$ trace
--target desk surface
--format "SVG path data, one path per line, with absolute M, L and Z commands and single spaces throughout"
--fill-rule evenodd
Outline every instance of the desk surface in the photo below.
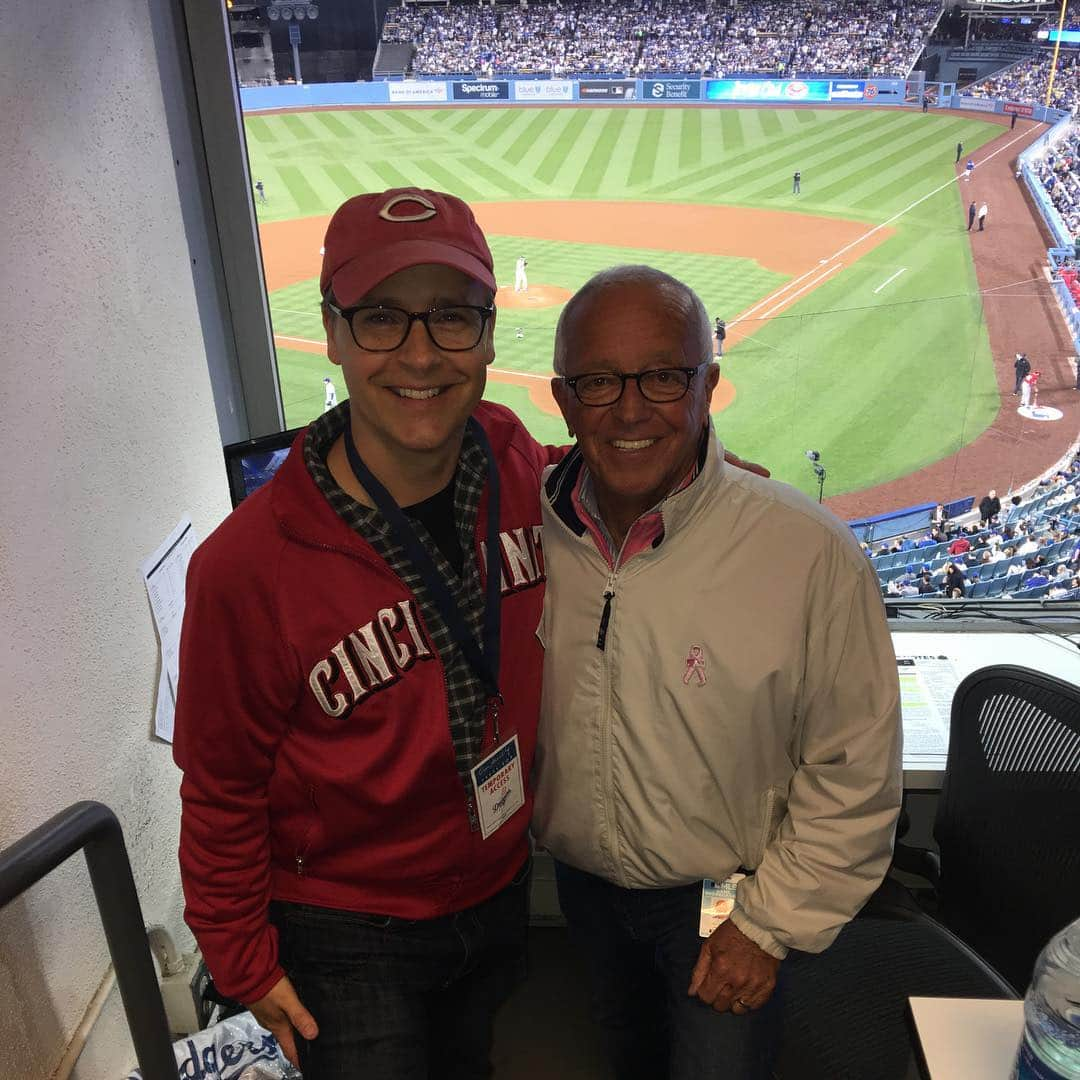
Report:
M 1023 1000 L 1009 1000 L 911 997 L 910 1004 L 930 1080 L 1009 1080 L 1016 1058 L 1024 1024 Z
M 1053 635 L 1043 634 L 954 629 L 947 631 L 919 629 L 914 622 L 910 626 L 893 624 L 892 637 L 897 657 L 949 658 L 956 683 L 978 668 L 999 664 L 1013 664 L 1044 672 L 1080 685 L 1080 651 L 1075 642 L 1064 641 Z M 943 701 L 938 702 L 936 722 L 932 702 L 927 700 L 912 707 L 904 706 L 904 785 L 906 790 L 940 791 L 946 761 L 948 734 L 948 710 Z M 932 740 L 934 722 L 943 724 L 939 753 L 922 752 Z M 927 690 L 927 697 L 933 697 L 933 691 Z

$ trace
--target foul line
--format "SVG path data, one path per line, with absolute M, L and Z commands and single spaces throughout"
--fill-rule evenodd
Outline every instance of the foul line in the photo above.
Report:
M 848 251 L 862 243 L 881 229 L 885 228 L 921 204 L 959 181 L 961 177 L 957 175 L 928 192 L 884 221 L 873 227 L 857 238 L 842 247 L 832 255 L 820 260 L 817 266 L 796 277 L 730 321 L 728 325 L 732 326 L 746 319 L 760 308 L 772 302 L 803 280 L 819 271 L 821 267 L 837 259 Z M 1028 137 L 1029 133 L 1024 133 L 1011 139 L 975 164 L 976 169 L 1019 141 Z
M 819 276 L 812 280 L 795 292 L 783 299 L 758 318 L 762 320 L 769 318 L 773 313 L 788 305 L 802 293 L 814 288 L 822 283 L 829 275 L 843 267 L 842 263 L 838 262 Z
M 874 290 L 875 295 L 883 289 L 902 274 L 907 268 L 902 268 Z

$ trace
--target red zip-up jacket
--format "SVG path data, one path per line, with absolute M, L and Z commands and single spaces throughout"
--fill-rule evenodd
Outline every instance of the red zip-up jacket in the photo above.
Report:
M 195 553 L 189 569 L 173 752 L 183 776 L 180 860 L 188 923 L 221 992 L 249 1004 L 267 993 L 280 977 L 276 931 L 267 919 L 270 899 L 424 920 L 476 905 L 506 886 L 525 859 L 533 798 L 486 841 L 470 827 L 451 741 L 443 664 L 433 650 L 416 598 L 372 548 L 337 516 L 303 465 L 302 432 L 274 479 L 239 506 Z M 503 592 L 501 634 L 501 734 L 518 731 L 525 777 L 532 767 L 541 682 L 542 650 L 535 634 L 542 610 L 544 572 L 540 535 L 540 478 L 543 467 L 562 455 L 538 445 L 507 408 L 483 402 L 474 414 L 487 433 L 500 471 Z M 484 570 L 479 541 L 486 535 L 486 490 L 481 501 L 473 554 Z

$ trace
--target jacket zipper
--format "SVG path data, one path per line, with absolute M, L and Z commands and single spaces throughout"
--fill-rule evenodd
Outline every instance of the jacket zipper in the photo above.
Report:
M 297 877 L 303 877 L 305 872 L 305 859 L 310 848 L 311 844 L 311 833 L 313 826 L 309 826 L 304 835 L 301 848 L 297 852 L 295 858 Z M 313 810 L 317 816 L 318 809 L 315 797 L 315 790 L 313 785 L 309 785 L 308 790 L 309 800 Z
M 596 641 L 596 647 L 602 652 L 605 648 L 606 640 L 611 611 L 611 606 L 615 593 L 615 583 L 617 572 L 613 567 L 607 579 L 603 592 L 604 604 L 599 625 Z

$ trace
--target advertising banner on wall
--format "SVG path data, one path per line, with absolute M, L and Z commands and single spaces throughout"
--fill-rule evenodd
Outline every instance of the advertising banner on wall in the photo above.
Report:
M 514 99 L 520 101 L 568 101 L 573 100 L 573 83 L 569 80 L 519 80 L 514 82 Z
M 864 80 L 833 80 L 830 85 L 829 100 L 853 100 L 860 101 L 865 100 L 867 87 Z
M 829 101 L 830 85 L 829 80 L 739 80 L 718 79 L 706 81 L 706 99 L 710 101 L 771 101 L 791 104 L 803 102 L 825 102 Z
M 600 99 L 633 100 L 636 96 L 636 80 L 585 80 L 579 82 L 579 98 L 583 100 L 592 99 Z
M 681 80 L 664 79 L 660 80 L 644 80 L 643 85 L 643 99 L 658 101 L 665 100 L 701 100 L 701 80 Z
M 452 82 L 452 92 L 454 100 L 509 100 L 509 83 L 505 81 L 471 81 L 469 82 Z
M 953 108 L 982 112 L 988 112 L 992 113 L 996 111 L 996 101 L 994 100 L 966 95 L 954 95 L 952 103 Z
M 1003 112 L 1008 115 L 1014 114 L 1021 117 L 1029 118 L 1033 116 L 1034 111 L 1034 107 L 1029 104 L 1010 102 L 1005 102 L 1003 108 Z
M 447 83 L 440 81 L 417 81 L 388 82 L 389 100 L 393 102 L 444 102 L 448 100 Z
M 879 104 L 891 103 L 904 100 L 905 92 L 905 81 L 897 79 L 875 79 L 868 82 L 866 89 L 866 97 L 876 99 Z

